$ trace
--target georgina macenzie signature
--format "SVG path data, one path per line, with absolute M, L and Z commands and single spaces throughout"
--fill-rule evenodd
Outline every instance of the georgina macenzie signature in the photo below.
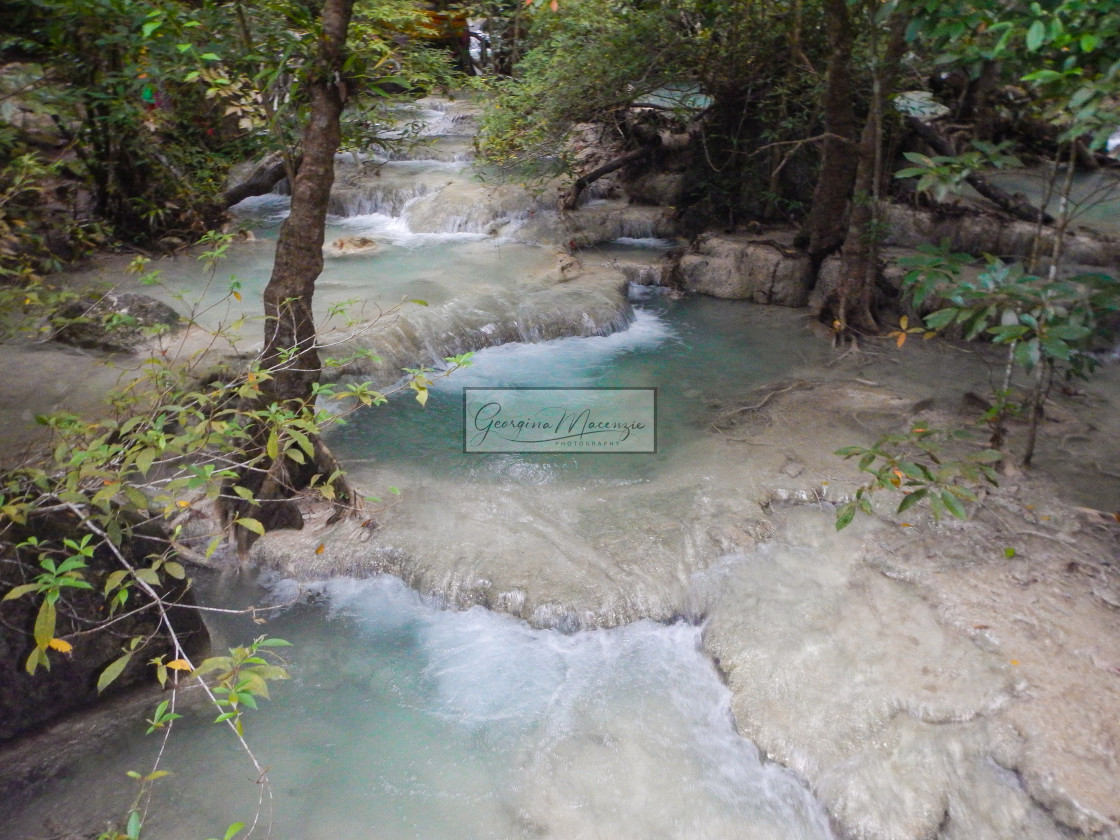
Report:
M 469 416 L 469 423 L 474 432 L 469 442 L 472 448 L 480 447 L 492 435 L 505 441 L 528 444 L 542 444 L 551 443 L 563 446 L 599 446 L 619 444 L 627 440 L 632 433 L 648 429 L 647 424 L 639 420 L 621 419 L 604 419 L 597 417 L 589 407 L 574 408 L 561 406 L 550 406 L 539 408 L 530 415 L 505 414 L 501 402 L 491 401 L 478 406 Z

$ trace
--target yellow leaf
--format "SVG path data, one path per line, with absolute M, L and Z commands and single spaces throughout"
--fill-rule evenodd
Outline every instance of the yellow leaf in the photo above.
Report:
M 902 315 L 900 318 L 899 323 L 902 330 L 907 330 L 909 325 L 908 316 Z
M 237 301 L 241 301 L 242 297 L 240 293 L 236 291 L 233 291 L 232 293 L 234 297 Z
M 1012 659 L 1011 661 L 1010 659 L 1010 664 L 1014 666 L 1018 666 L 1020 664 L 1018 660 Z
M 906 332 L 898 332 L 896 340 L 896 345 L 899 349 L 903 346 L 906 340 L 907 336 Z
M 70 653 L 74 647 L 68 642 L 59 638 L 52 638 L 48 643 L 48 647 L 62 653 Z
M 181 659 L 177 659 L 170 662 L 165 666 L 169 669 L 179 671 L 191 671 L 192 669 L 191 665 L 185 660 Z
M 325 543 L 320 543 L 316 549 L 314 554 L 318 555 L 323 553 L 325 549 Z
M 178 500 L 177 504 L 179 508 L 185 508 L 189 507 L 189 502 L 188 502 L 184 500 Z

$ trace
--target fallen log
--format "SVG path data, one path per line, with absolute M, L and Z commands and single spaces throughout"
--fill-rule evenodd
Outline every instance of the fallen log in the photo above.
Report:
M 1043 210 L 1036 208 L 1019 195 L 1012 195 L 993 184 L 980 174 L 972 172 L 964 180 L 981 195 L 1015 217 L 1033 223 L 1054 224 L 1054 218 Z M 928 144 L 940 156 L 955 156 L 956 152 L 951 143 L 945 138 L 931 125 L 915 117 L 907 117 L 907 126 Z

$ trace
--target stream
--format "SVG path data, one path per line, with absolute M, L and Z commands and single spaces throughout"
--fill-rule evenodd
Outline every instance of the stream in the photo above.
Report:
M 1026 792 L 1004 751 L 1003 731 L 984 722 L 1020 695 L 1002 649 L 947 628 L 940 606 L 892 571 L 868 566 L 860 539 L 887 526 L 862 522 L 836 537 L 828 472 L 834 446 L 893 428 L 912 404 L 890 392 L 933 394 L 924 407 L 950 413 L 966 390 L 985 391 L 994 365 L 936 342 L 912 350 L 909 362 L 877 361 L 871 382 L 862 368 L 830 370 L 831 347 L 805 335 L 804 313 L 700 297 L 672 300 L 639 280 L 675 244 L 632 222 L 611 243 L 580 252 L 581 270 L 607 278 L 594 287 L 532 279 L 556 271 L 558 252 L 523 232 L 542 223 L 531 204 L 507 198 L 496 211 L 462 203 L 479 188 L 466 167 L 469 122 L 436 104 L 421 114 L 434 145 L 394 161 L 347 160 L 329 220 L 327 262 L 315 294 L 319 319 L 351 301 L 364 316 L 412 300 L 359 343 L 372 348 L 407 337 L 431 365 L 450 352 L 477 350 L 471 365 L 435 382 L 423 409 L 407 393 L 353 414 L 326 437 L 357 486 L 381 499 L 369 503 L 369 525 L 329 538 L 310 527 L 291 540 L 288 567 L 311 569 L 297 581 L 281 572 L 198 574 L 200 598 L 213 605 L 284 604 L 262 627 L 243 617 L 217 616 L 211 621 L 216 651 L 264 632 L 294 643 L 282 651 L 290 675 L 245 722 L 247 737 L 273 783 L 260 809 L 274 837 L 294 840 L 546 838 L 557 840 L 827 840 L 838 823 L 854 837 L 1054 838 L 1069 835 Z M 470 454 L 463 451 L 464 387 L 657 388 L 657 452 L 653 454 Z M 185 702 L 164 755 L 144 836 L 172 840 L 220 837 L 232 821 L 252 821 L 259 792 L 251 765 L 209 707 Z M 135 791 L 125 772 L 149 770 L 161 743 L 138 718 L 95 754 L 63 771 L 31 799 L 0 803 L 0 840 L 86 835 L 127 812 Z M 163 286 L 144 290 L 193 310 L 208 327 L 243 319 L 243 345 L 252 347 L 285 196 L 272 195 L 246 201 L 238 210 L 253 236 L 235 245 L 212 277 L 189 256 L 161 262 Z M 776 382 L 795 395 L 810 377 L 822 391 L 771 429 L 761 414 L 722 440 L 711 421 Z M 412 564 L 414 577 L 314 575 L 322 539 L 364 571 Z M 776 514 L 780 536 L 753 534 L 778 480 L 807 505 Z M 1076 482 L 1086 504 L 1120 503 L 1120 480 L 1104 474 Z M 958 626 L 989 627 L 1004 609 L 995 600 L 967 619 Z M 544 287 L 557 309 L 531 313 L 521 302 Z M 356 254 L 333 246 L 347 236 L 372 240 L 376 248 Z M 533 581 L 557 599 L 532 601 Z
M 823 809 L 796 775 L 761 758 L 757 749 L 736 732 L 728 690 L 702 647 L 697 623 L 643 621 L 583 633 L 531 628 L 520 620 L 477 607 L 456 612 L 416 593 L 392 576 L 304 584 L 295 605 L 264 629 L 295 644 L 286 657 L 293 680 L 275 685 L 272 698 L 247 723 L 247 737 L 271 771 L 273 798 L 263 806 L 274 836 L 294 838 L 750 838 L 785 840 L 832 837 Z M 633 286 L 624 329 L 605 334 L 499 346 L 479 351 L 472 366 L 438 382 L 425 410 L 403 396 L 380 408 L 360 412 L 328 437 L 358 484 L 376 491 L 393 479 L 413 502 L 423 502 L 428 484 L 438 480 L 441 493 L 479 494 L 478 519 L 485 528 L 484 497 L 513 483 L 524 492 L 554 484 L 566 493 L 649 482 L 674 468 L 708 409 L 703 381 L 728 381 L 745 390 L 806 361 L 779 348 L 780 324 L 763 335 L 735 329 L 749 311 L 708 301 L 664 302 L 650 289 Z M 357 235 L 378 242 L 375 254 L 329 256 L 315 296 L 320 318 L 347 300 L 388 309 L 407 297 L 431 307 L 489 295 L 497 308 L 524 278 L 556 264 L 550 249 L 468 229 L 461 216 L 447 219 L 447 231 L 413 232 L 408 213 L 427 183 L 466 176 L 462 162 L 405 160 L 382 163 L 385 188 L 353 198 L 331 222 L 326 241 Z M 658 455 L 463 455 L 460 441 L 463 386 L 659 387 Z M 256 804 L 249 766 L 224 728 L 211 725 L 205 708 L 178 721 L 161 765 L 172 774 L 158 783 L 146 835 L 175 840 L 220 835 L 228 823 L 250 820 Z M 111 747 L 70 769 L 33 802 L 0 804 L 0 838 L 29 837 L 95 815 L 106 821 L 127 811 L 133 790 L 124 773 L 148 768 L 160 743 L 138 723 L 124 728 Z M 243 317 L 250 337 L 286 198 L 274 195 L 246 201 L 240 209 L 256 236 L 235 248 L 211 277 L 191 258 L 163 261 L 158 295 L 190 309 L 210 328 Z M 625 238 L 584 257 L 601 264 L 656 263 L 672 242 Z M 221 603 L 261 597 L 261 588 L 203 579 L 200 590 Z M 246 620 L 215 620 L 215 647 L 238 643 L 258 630 Z M 266 576 L 259 582 L 273 601 L 296 597 L 296 583 Z M 444 157 L 455 158 L 453 138 L 443 140 Z M 245 303 L 241 307 L 227 295 L 232 287 Z

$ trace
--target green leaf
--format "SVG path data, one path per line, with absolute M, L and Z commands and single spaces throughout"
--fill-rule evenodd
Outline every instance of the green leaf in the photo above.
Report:
M 850 524 L 854 518 L 856 511 L 856 502 L 848 502 L 840 507 L 837 511 L 835 527 L 837 531 L 842 530 Z
M 235 520 L 235 524 L 239 525 L 244 528 L 257 534 L 263 536 L 265 533 L 265 529 L 262 523 L 261 523 L 256 519 L 248 517 L 242 517 Z
M 149 567 L 135 569 L 134 575 L 137 579 L 154 587 L 160 585 L 160 579 L 157 571 Z
M 957 316 L 958 310 L 954 308 L 947 308 L 936 311 L 925 317 L 925 322 L 928 328 L 936 330 L 943 328 L 951 323 Z
M 167 561 L 162 568 L 169 576 L 178 580 L 182 580 L 186 578 L 186 572 L 183 566 L 179 563 L 175 561 Z
M 279 638 L 265 638 L 257 643 L 257 647 L 273 647 L 292 646 L 290 642 Z
M 928 494 L 928 488 L 922 488 L 912 492 L 904 497 L 898 507 L 897 513 L 904 512 L 916 504 Z
M 129 573 L 127 569 L 121 569 L 113 572 L 107 576 L 104 586 L 103 591 L 106 594 L 118 588 Z
M 1041 19 L 1036 19 L 1029 28 L 1026 37 L 1026 45 L 1028 50 L 1035 53 L 1041 46 L 1046 36 L 1046 27 L 1044 23 Z
M 56 626 L 56 608 L 50 600 L 44 600 L 40 606 L 34 626 L 33 635 L 38 648 L 45 649 L 54 637 Z
M 30 584 L 23 584 L 15 587 L 7 592 L 1 600 L 5 601 L 21 597 L 26 594 L 40 591 L 40 585 L 32 583 Z
M 41 665 L 48 670 L 50 669 L 50 663 L 45 651 L 41 648 L 35 647 L 30 653 L 25 663 L 25 669 L 29 675 L 34 675 L 38 666 Z
M 307 436 L 293 428 L 288 428 L 286 432 L 299 446 L 308 457 L 314 457 L 314 446 Z
M 156 449 L 148 447 L 141 450 L 137 455 L 135 461 L 136 468 L 143 475 L 147 474 L 159 453 Z
M 128 665 L 132 657 L 132 653 L 126 653 L 108 665 L 99 676 L 97 683 L 97 692 L 101 692 L 120 676 L 120 675 Z
M 967 515 L 962 503 L 955 495 L 946 490 L 942 492 L 940 498 L 946 509 L 955 517 L 962 520 L 966 519 Z

